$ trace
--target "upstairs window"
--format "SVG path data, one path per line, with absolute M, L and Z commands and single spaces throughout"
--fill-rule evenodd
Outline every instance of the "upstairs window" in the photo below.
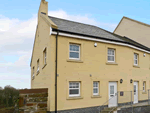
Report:
M 99 82 L 93 82 L 93 95 L 99 95 Z
M 71 97 L 76 96 L 80 96 L 80 82 L 69 82 L 69 96 Z
M 34 68 L 33 66 L 32 75 L 32 79 L 34 79 Z
M 69 47 L 69 59 L 75 59 L 79 60 L 80 58 L 80 45 L 74 44 L 70 44 Z
M 138 54 L 134 53 L 134 65 L 138 65 Z
M 47 49 L 45 48 L 43 52 L 43 58 L 44 66 L 46 64 L 47 56 Z
M 107 57 L 108 61 L 109 62 L 115 62 L 115 49 L 108 49 L 108 59 Z
M 143 92 L 147 91 L 146 90 L 146 82 L 144 80 L 143 85 Z
M 39 71 L 39 58 L 37 61 L 37 74 Z

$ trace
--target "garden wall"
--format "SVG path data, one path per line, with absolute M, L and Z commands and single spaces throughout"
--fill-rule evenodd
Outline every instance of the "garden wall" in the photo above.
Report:
M 48 89 L 46 88 L 42 89 L 29 89 L 19 90 L 19 109 L 20 113 L 47 113 L 47 107 Z

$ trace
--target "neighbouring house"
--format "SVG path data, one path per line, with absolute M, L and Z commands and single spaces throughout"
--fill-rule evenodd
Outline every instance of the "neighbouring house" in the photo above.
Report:
M 150 33 L 150 25 L 147 24 L 133 19 L 127 17 L 123 17 L 118 25 L 114 31 L 114 33 L 122 36 L 125 36 L 144 45 L 148 47 L 150 47 L 150 37 L 149 39 Z
M 48 88 L 48 100 L 47 107 L 49 112 L 53 113 L 57 111 L 63 113 L 86 113 L 98 113 L 98 107 L 103 105 L 104 103 L 110 107 L 115 106 L 119 104 L 125 103 L 130 101 L 130 98 L 123 98 L 118 96 L 109 101 L 108 104 L 105 103 L 119 91 L 125 92 L 126 91 L 134 91 L 134 94 L 132 93 L 134 103 L 137 103 L 141 101 L 146 100 L 146 91 L 150 86 L 150 49 L 143 45 L 128 38 L 117 35 L 108 31 L 102 29 L 96 26 L 84 24 L 72 21 L 62 19 L 50 16 L 48 16 L 48 4 L 45 0 L 41 0 L 41 3 L 39 8 L 38 17 L 37 27 L 35 37 L 31 61 L 31 89 L 42 88 Z M 142 94 L 138 93 L 138 90 L 142 90 Z M 123 96 L 123 92 L 121 95 Z

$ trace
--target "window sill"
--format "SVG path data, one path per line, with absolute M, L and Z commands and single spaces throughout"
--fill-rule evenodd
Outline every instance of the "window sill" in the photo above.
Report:
M 92 95 L 91 98 L 102 98 L 102 96 L 98 95 Z
M 114 62 L 106 62 L 106 65 L 118 65 L 118 63 Z
M 37 75 L 41 72 L 40 71 L 39 72 L 38 70 L 36 75 Z
M 41 68 L 44 69 L 44 67 L 48 64 L 43 64 L 45 65 Z
M 36 79 L 35 78 L 35 76 L 32 76 L 32 80 Z
M 142 92 L 142 94 L 147 94 L 147 92 Z
M 72 62 L 79 63 L 83 63 L 83 61 L 79 60 L 72 59 L 68 59 L 67 62 Z
M 137 68 L 141 68 L 137 65 L 133 65 L 133 67 Z
M 79 96 L 75 97 L 68 97 L 67 100 L 74 100 L 79 99 L 83 99 L 83 97 Z

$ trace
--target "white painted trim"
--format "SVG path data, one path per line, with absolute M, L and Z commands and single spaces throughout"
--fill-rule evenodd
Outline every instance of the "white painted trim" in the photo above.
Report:
M 136 104 L 134 103 L 138 103 L 139 93 L 138 92 L 139 86 L 138 82 L 134 82 L 134 87 L 136 84 L 136 94 L 134 91 L 135 95 L 134 93 L 134 99 L 133 103 Z
M 110 41 L 103 40 L 99 39 L 91 38 L 82 36 L 74 35 L 63 33 L 59 33 L 60 36 L 65 36 L 73 38 L 83 39 L 88 40 L 100 42 L 112 44 L 118 45 L 125 46 L 136 49 L 137 50 L 142 51 L 148 53 L 150 53 L 149 51 L 136 47 L 131 45 L 118 42 Z M 58 33 L 53 31 L 52 30 L 52 34 L 55 35 Z
M 109 99 L 108 103 L 108 107 L 113 107 L 117 106 L 118 102 L 117 104 L 117 98 L 119 97 L 116 96 L 117 90 L 118 92 L 117 82 L 109 82 L 108 85 L 108 95 Z M 112 94 L 110 94 L 110 86 L 114 86 L 114 93 Z M 112 98 L 112 96 L 113 96 L 113 97 Z
M 72 94 L 72 95 L 69 93 L 69 97 L 73 97 L 80 96 L 80 82 L 69 82 L 69 92 L 70 90 L 71 89 L 78 89 L 79 90 L 79 94 Z M 70 88 L 70 83 L 79 83 L 79 88 L 74 88 Z
M 107 51 L 107 62 L 115 62 L 115 49 L 111 48 L 108 48 Z M 114 55 L 108 55 L 108 50 L 113 50 L 114 51 Z M 108 60 L 108 56 L 113 56 L 114 57 L 114 61 L 110 61 Z
M 98 89 L 98 92 L 96 93 L 94 93 L 94 90 L 93 93 L 94 97 L 95 95 L 99 95 L 99 82 L 97 81 L 93 81 L 93 90 L 95 89 Z M 94 82 L 98 83 L 98 87 L 94 87 Z
M 52 33 L 52 28 L 50 26 L 50 36 Z
M 143 92 L 147 91 L 146 90 L 146 81 L 143 81 L 143 89 L 144 87 Z
M 69 59 L 80 60 L 80 45 L 76 44 L 74 44 L 70 43 L 69 46 Z M 79 46 L 79 52 L 75 51 L 70 51 L 70 45 L 75 45 Z M 74 52 L 79 53 L 79 58 L 71 58 L 70 56 L 70 52 Z
M 134 53 L 134 65 L 138 66 L 138 61 L 139 57 L 138 59 L 139 55 L 136 53 Z M 135 58 L 135 54 L 137 57 L 137 59 L 136 59 Z M 135 63 L 135 59 L 137 62 L 137 64 Z

